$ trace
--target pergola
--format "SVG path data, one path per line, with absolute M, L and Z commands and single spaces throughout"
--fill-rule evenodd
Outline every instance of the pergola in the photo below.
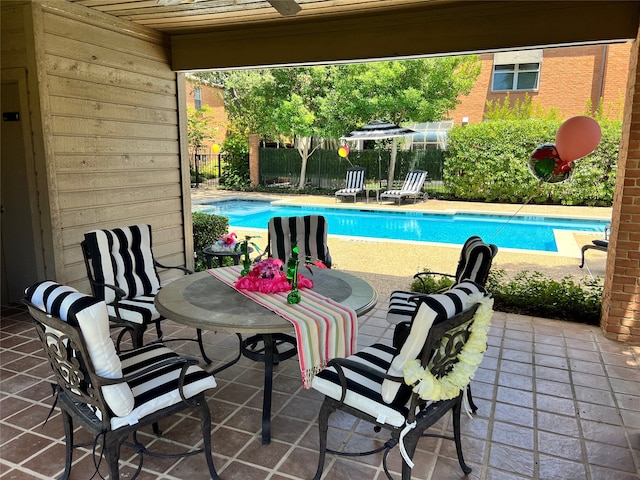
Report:
M 640 148 L 640 128 L 635 111 L 640 101 L 637 60 L 640 1 L 510 1 L 414 0 L 297 0 L 299 11 L 278 5 L 284 16 L 270 4 L 286 0 L 208 0 L 161 5 L 155 0 L 6 0 L 1 3 L 1 58 L 4 113 L 18 113 L 19 121 L 3 121 L 3 300 L 15 300 L 24 285 L 47 277 L 88 290 L 79 243 L 85 230 L 144 222 L 153 224 L 160 261 L 189 264 L 193 257 L 190 210 L 184 89 L 182 72 L 189 70 L 332 63 L 457 54 L 635 40 L 625 103 L 624 124 L 603 301 L 602 329 L 607 337 L 640 342 Z

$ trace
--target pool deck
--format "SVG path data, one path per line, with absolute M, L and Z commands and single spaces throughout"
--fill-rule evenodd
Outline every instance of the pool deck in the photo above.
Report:
M 460 251 L 460 245 L 381 239 L 379 240 L 331 235 L 331 228 L 329 224 L 329 245 L 335 268 L 360 273 L 375 285 L 382 299 L 396 288 L 406 289 L 413 274 L 426 268 L 436 272 L 454 273 Z M 291 205 L 318 205 L 332 207 L 417 211 L 442 213 L 465 212 L 514 215 L 537 215 L 611 219 L 611 208 L 538 205 L 514 205 L 471 202 L 455 202 L 430 199 L 424 202 L 403 204 L 398 206 L 388 202 L 380 203 L 373 201 L 367 204 L 360 196 L 355 205 L 349 200 L 338 202 L 332 197 L 301 195 L 269 195 L 261 193 L 230 192 L 203 187 L 192 190 L 192 201 L 215 200 L 230 198 L 278 200 Z M 605 272 L 606 253 L 594 250 L 587 251 L 585 268 L 579 269 L 581 245 L 591 243 L 592 239 L 602 238 L 601 234 L 561 232 L 557 237 L 559 252 L 546 252 L 501 248 L 494 261 L 493 268 L 505 270 L 509 275 L 525 270 L 537 271 L 550 278 L 559 279 L 569 276 L 576 280 L 586 277 L 602 277 Z M 255 242 L 262 246 L 266 244 L 266 225 L 264 229 L 233 228 L 238 235 L 258 235 L 262 237 Z

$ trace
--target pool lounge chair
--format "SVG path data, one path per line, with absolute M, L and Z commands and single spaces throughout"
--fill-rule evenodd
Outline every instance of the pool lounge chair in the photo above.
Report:
M 355 204 L 357 195 L 364 192 L 365 174 L 365 169 L 362 167 L 355 167 L 348 169 L 346 175 L 345 188 L 339 190 L 335 192 L 336 200 L 341 199 L 344 197 L 352 196 Z
M 587 244 L 582 246 L 581 251 L 581 263 L 578 268 L 583 268 L 585 264 L 585 252 L 590 249 L 594 249 L 599 251 L 608 252 L 609 238 L 610 225 L 606 226 L 604 231 L 605 237 L 604 239 L 600 239 L 592 240 L 592 244 Z
M 392 200 L 400 205 L 404 199 L 412 198 L 415 204 L 418 200 L 425 201 L 428 197 L 427 193 L 422 190 L 427 177 L 427 172 L 422 170 L 413 170 L 408 172 L 403 184 L 399 190 L 388 190 L 380 195 L 380 200 Z

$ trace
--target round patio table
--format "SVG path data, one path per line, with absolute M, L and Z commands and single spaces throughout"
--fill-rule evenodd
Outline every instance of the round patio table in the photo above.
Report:
M 234 360 L 210 371 L 214 374 L 236 363 L 242 355 L 265 364 L 265 375 L 262 422 L 262 443 L 270 443 L 270 423 L 273 365 L 296 354 L 295 337 L 289 335 L 293 330 L 293 325 L 287 320 L 250 299 L 205 271 L 179 278 L 162 288 L 155 297 L 155 306 L 160 314 L 178 323 L 198 329 L 233 333 L 238 336 L 240 345 L 238 356 Z M 313 275 L 302 271 L 300 273 L 312 279 L 314 283 L 313 290 L 318 293 L 354 310 L 359 316 L 371 310 L 377 302 L 377 294 L 371 285 L 354 275 L 333 269 L 321 269 L 313 268 Z M 282 352 L 276 347 L 286 343 L 293 346 L 287 350 Z M 255 350 L 258 342 L 265 344 L 263 348 Z

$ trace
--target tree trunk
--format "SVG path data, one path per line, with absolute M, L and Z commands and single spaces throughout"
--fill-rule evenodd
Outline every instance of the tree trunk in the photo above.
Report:
M 395 167 L 397 152 L 397 138 L 392 138 L 392 147 L 390 155 L 390 160 L 388 174 L 388 180 L 387 189 L 389 190 L 393 189 L 393 184 L 395 172 Z
M 299 190 L 304 189 L 306 182 L 306 174 L 307 164 L 311 143 L 311 137 L 298 137 L 298 146 L 297 148 L 302 160 L 300 175 L 300 179 L 298 187 Z

